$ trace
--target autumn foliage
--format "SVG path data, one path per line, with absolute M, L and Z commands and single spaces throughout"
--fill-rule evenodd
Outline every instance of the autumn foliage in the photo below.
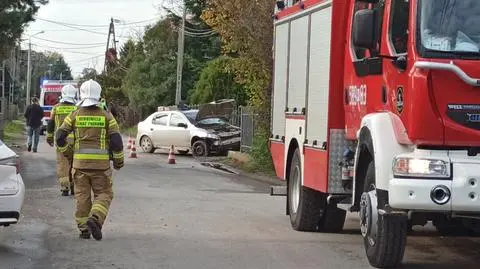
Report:
M 271 79 L 273 62 L 272 61 L 273 29 L 273 14 L 275 1 L 271 0 L 263 1 L 259 0 L 255 1 L 249 0 L 207 0 L 207 7 L 204 11 L 201 17 L 208 25 L 218 32 L 222 40 L 222 49 L 223 53 L 234 58 L 231 68 L 233 69 L 236 75 L 236 80 L 247 89 L 249 104 L 253 106 L 262 117 L 259 120 L 264 129 L 268 129 L 270 108 Z

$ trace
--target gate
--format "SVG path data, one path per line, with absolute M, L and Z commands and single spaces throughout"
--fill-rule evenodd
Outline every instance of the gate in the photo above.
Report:
M 251 147 L 252 147 L 255 130 L 255 117 L 256 115 L 251 107 L 240 107 L 240 116 L 241 138 L 241 150 L 242 152 L 246 152 L 250 151 Z

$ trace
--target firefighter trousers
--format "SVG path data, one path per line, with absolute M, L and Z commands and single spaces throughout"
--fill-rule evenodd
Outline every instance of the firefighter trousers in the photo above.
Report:
M 72 160 L 64 156 L 62 152 L 57 152 L 56 172 L 57 178 L 59 182 L 61 191 L 68 191 L 73 187 L 72 168 Z
M 73 169 L 73 176 L 76 205 L 75 220 L 80 231 L 87 231 L 87 222 L 88 218 L 93 216 L 97 218 L 102 227 L 107 217 L 111 202 L 113 198 L 112 179 L 112 171 L 110 168 L 106 170 L 78 169 Z M 92 198 L 92 191 L 93 193 L 93 201 Z

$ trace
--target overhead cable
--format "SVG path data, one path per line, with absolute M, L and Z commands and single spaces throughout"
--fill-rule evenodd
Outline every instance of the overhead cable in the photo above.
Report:
M 87 46 L 92 45 L 90 46 L 97 45 L 101 45 L 105 44 L 104 42 L 98 43 L 83 43 L 85 44 L 77 43 L 71 43 L 59 41 L 52 40 L 46 39 L 41 38 L 36 36 L 32 36 L 32 38 L 49 42 L 61 44 L 70 45 Z

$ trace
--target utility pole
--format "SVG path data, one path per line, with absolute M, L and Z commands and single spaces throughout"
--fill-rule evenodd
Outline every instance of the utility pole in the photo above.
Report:
M 44 33 L 44 31 L 42 31 L 30 36 L 29 39 L 28 57 L 27 64 L 27 82 L 26 101 L 26 106 L 27 108 L 30 102 L 31 83 L 31 41 L 31 37 L 35 36 L 36 35 Z
M 3 60 L 2 65 L 2 79 L 1 83 L 2 91 L 1 105 L 0 112 L 1 110 L 0 125 L 0 139 L 4 140 L 4 133 L 5 115 L 6 110 L 5 109 L 4 95 L 5 93 L 6 72 L 6 60 Z
M 26 104 L 25 108 L 28 107 L 28 106 L 30 102 L 31 81 L 31 40 L 29 40 L 29 46 L 27 56 L 27 81 L 26 100 Z
M 118 42 L 116 39 L 115 31 L 115 27 L 114 23 L 118 21 L 111 18 L 111 21 L 109 27 L 109 31 L 107 40 L 107 44 L 105 53 L 104 72 L 108 72 L 109 62 L 112 61 L 116 61 L 117 57 L 117 50 L 116 43 Z M 113 48 L 109 48 L 111 47 L 111 42 L 112 40 Z M 111 41 L 111 37 L 112 35 L 112 39 Z M 111 49 L 113 49 L 113 53 L 112 51 Z
M 181 100 L 182 83 L 183 67 L 184 46 L 185 32 L 186 11 L 186 7 L 184 3 L 183 8 L 182 25 L 178 32 L 178 41 L 177 62 L 177 71 L 176 92 L 176 96 L 175 101 L 176 105 L 179 105 Z

